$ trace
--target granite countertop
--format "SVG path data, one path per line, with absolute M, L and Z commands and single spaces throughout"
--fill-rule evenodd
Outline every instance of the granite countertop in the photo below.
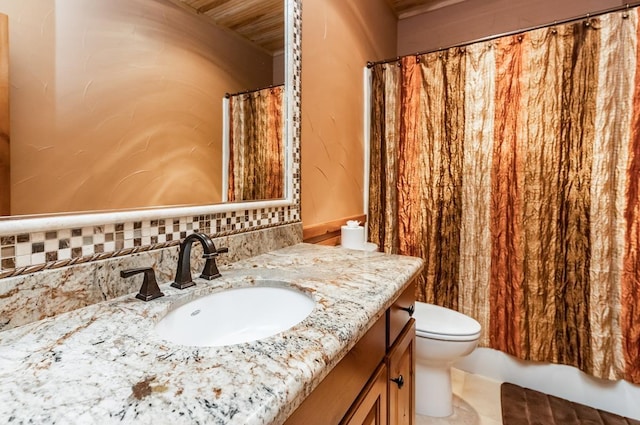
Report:
M 221 269 L 222 278 L 211 281 L 195 279 L 197 286 L 180 291 L 161 283 L 165 297 L 145 303 L 128 296 L 87 307 L 0 333 L 0 422 L 15 424 L 145 423 L 198 424 L 281 424 L 387 309 L 422 266 L 421 259 L 314 245 L 300 244 L 241 261 Z M 176 345 L 161 339 L 154 331 L 154 325 L 173 308 L 197 297 L 231 287 L 252 286 L 269 279 L 278 279 L 312 295 L 317 305 L 305 320 L 287 331 L 258 341 L 222 347 L 196 347 Z

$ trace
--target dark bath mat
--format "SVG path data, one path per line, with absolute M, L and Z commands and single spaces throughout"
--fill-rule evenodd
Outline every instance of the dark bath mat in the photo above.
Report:
M 503 425 L 640 425 L 640 421 L 630 419 L 611 413 L 590 407 L 509 383 L 502 383 L 501 388 L 501 400 Z

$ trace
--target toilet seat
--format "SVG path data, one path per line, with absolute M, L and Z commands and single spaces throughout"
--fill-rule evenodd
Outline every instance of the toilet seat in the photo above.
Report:
M 416 321 L 416 336 L 447 341 L 472 341 L 478 339 L 481 331 L 481 325 L 475 319 L 453 310 L 439 306 L 419 302 L 415 302 L 415 308 L 414 317 Z

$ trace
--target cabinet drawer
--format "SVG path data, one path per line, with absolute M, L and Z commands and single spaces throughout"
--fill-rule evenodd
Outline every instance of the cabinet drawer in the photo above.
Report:
M 413 311 L 416 298 L 415 293 L 416 284 L 414 279 L 387 311 L 386 314 L 387 329 L 386 336 L 386 346 L 388 350 L 393 343 L 394 343 L 411 318 Z

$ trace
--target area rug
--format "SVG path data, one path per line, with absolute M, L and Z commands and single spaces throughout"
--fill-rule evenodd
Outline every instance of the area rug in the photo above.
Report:
M 501 400 L 503 425 L 636 425 L 640 425 L 640 421 L 635 420 L 556 397 L 509 383 L 502 383 L 501 388 Z

